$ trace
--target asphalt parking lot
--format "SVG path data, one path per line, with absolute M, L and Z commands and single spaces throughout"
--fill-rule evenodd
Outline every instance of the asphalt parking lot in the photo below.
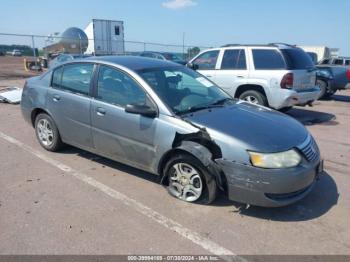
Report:
M 153 175 L 143 172 L 72 147 L 66 149 L 59 153 L 50 153 L 41 148 L 35 138 L 34 130 L 22 119 L 19 105 L 0 104 L 0 254 L 189 254 L 235 254 L 239 255 L 270 254 L 307 254 L 311 255 L 334 254 L 350 254 L 350 230 L 349 226 L 350 210 L 350 164 L 348 160 L 350 155 L 350 89 L 336 95 L 330 100 L 316 102 L 314 107 L 295 108 L 288 113 L 306 125 L 319 144 L 325 163 L 325 170 L 312 193 L 300 202 L 287 207 L 271 209 L 267 208 L 251 207 L 247 209 L 240 204 L 228 201 L 222 193 L 210 207 L 182 202 L 171 197 Z

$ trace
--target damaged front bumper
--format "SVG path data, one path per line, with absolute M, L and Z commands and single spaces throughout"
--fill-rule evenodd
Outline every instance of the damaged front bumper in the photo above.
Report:
M 323 167 L 322 163 L 319 159 L 313 163 L 309 163 L 292 168 L 280 169 L 269 169 L 257 168 L 250 165 L 246 165 L 222 159 L 217 159 L 216 162 L 220 166 L 226 177 L 227 183 L 228 196 L 230 200 L 253 205 L 269 207 L 276 207 L 288 205 L 297 201 L 305 197 L 312 189 L 318 176 L 322 171 Z

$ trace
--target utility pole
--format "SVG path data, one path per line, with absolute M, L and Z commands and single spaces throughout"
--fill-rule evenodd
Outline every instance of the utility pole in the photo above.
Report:
M 185 32 L 183 32 L 183 59 L 185 59 Z
M 35 61 L 36 69 L 38 65 L 37 63 L 37 60 L 35 48 L 34 35 L 32 35 L 31 39 L 32 37 L 32 42 L 33 54 Z

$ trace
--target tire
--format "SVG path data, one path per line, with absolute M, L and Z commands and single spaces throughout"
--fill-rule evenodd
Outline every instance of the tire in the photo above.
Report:
M 336 90 L 327 90 L 327 93 L 325 95 L 326 98 L 329 98 L 336 93 Z
M 38 140 L 41 146 L 45 149 L 49 151 L 55 152 L 62 148 L 64 144 L 63 143 L 60 136 L 59 132 L 53 120 L 50 115 L 43 113 L 39 113 L 41 114 L 38 114 L 35 120 L 35 132 Z
M 317 80 L 316 83 L 320 88 L 321 92 L 318 99 L 321 99 L 326 97 L 327 95 L 328 83 L 322 80 Z
M 285 113 L 292 109 L 294 107 L 292 106 L 288 106 L 290 107 L 286 107 L 279 109 L 279 111 Z
M 209 204 L 216 199 L 217 187 L 215 178 L 211 175 L 209 173 L 206 167 L 196 158 L 189 154 L 177 154 L 170 159 L 165 165 L 163 173 L 168 182 L 167 189 L 169 194 L 174 197 L 183 201 L 201 204 Z M 181 171 L 179 176 L 177 169 Z M 190 190 L 185 191 L 186 188 Z M 191 192 L 197 193 L 195 195 Z
M 254 104 L 258 104 L 263 106 L 267 106 L 268 105 L 266 96 L 260 92 L 255 90 L 250 90 L 243 92 L 239 97 L 239 99 L 247 101 Z

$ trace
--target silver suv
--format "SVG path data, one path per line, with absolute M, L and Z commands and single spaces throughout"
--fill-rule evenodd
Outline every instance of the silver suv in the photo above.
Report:
M 192 59 L 188 64 L 188 66 L 199 71 L 202 74 L 210 79 L 234 97 L 253 103 L 271 107 L 275 109 L 286 109 L 296 105 L 305 105 L 311 103 L 319 97 L 320 90 L 316 85 L 316 75 L 313 63 L 308 55 L 301 49 L 294 46 L 283 44 L 271 44 L 267 45 L 229 45 L 204 51 Z

